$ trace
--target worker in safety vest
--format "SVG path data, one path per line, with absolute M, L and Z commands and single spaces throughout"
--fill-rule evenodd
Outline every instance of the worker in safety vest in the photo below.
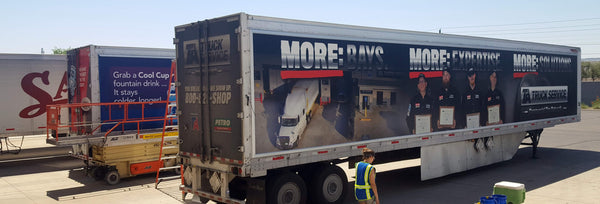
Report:
M 376 185 L 375 180 L 375 168 L 371 165 L 375 158 L 374 151 L 368 148 L 363 148 L 363 161 L 359 162 L 355 164 L 356 169 L 355 184 L 355 197 L 360 204 L 371 204 L 375 203 L 378 204 L 380 203 Z

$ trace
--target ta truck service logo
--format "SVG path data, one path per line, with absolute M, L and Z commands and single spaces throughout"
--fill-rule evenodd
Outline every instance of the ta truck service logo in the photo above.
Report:
M 231 50 L 230 35 L 220 35 L 218 36 L 212 36 L 208 37 L 207 42 L 205 39 L 184 41 L 183 45 L 184 51 L 184 68 L 195 68 L 200 67 L 201 64 L 206 63 L 210 66 L 223 65 L 230 64 L 231 58 Z
M 521 104 L 522 106 L 539 105 L 545 104 L 566 103 L 568 102 L 568 86 L 538 86 L 536 87 L 521 87 L 521 100 L 522 98 Z

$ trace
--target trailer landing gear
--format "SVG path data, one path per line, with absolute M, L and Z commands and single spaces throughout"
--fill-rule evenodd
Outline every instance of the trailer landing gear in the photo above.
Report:
M 538 146 L 542 131 L 543 131 L 543 129 L 539 129 L 537 130 L 527 131 L 527 134 L 525 138 L 530 138 L 532 142 L 530 143 L 522 143 L 520 144 L 527 145 L 532 145 L 532 158 L 536 159 L 537 158 L 538 158 L 536 154 L 537 152 L 537 146 Z

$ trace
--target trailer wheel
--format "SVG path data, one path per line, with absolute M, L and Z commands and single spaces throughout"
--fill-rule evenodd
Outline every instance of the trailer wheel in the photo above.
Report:
M 270 204 L 305 204 L 307 199 L 307 188 L 302 178 L 296 174 L 291 172 L 288 172 L 275 176 L 272 181 L 269 182 L 267 195 L 268 197 L 267 202 Z
M 329 166 L 323 166 L 323 170 L 317 173 L 317 174 L 312 180 L 309 193 L 313 203 L 323 203 L 338 204 L 342 203 L 348 187 L 347 185 L 348 181 L 345 172 L 341 168 L 335 165 Z
M 115 184 L 119 183 L 120 179 L 120 176 L 117 170 L 110 170 L 106 173 L 105 180 L 106 182 L 111 185 L 115 185 Z

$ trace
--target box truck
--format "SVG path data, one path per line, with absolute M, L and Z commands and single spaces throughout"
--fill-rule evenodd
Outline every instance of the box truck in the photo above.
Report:
M 295 82 L 288 94 L 285 100 L 283 115 L 281 115 L 279 121 L 280 125 L 279 132 L 276 143 L 278 148 L 285 149 L 289 149 L 297 146 L 301 136 L 310 121 L 313 112 L 316 105 L 315 103 L 319 94 L 319 82 L 315 79 L 302 79 Z
M 122 47 L 89 45 L 67 51 L 67 63 L 63 65 L 69 69 L 65 79 L 68 83 L 68 104 L 48 106 L 47 131 L 47 143 L 59 146 L 72 146 L 72 156 L 82 159 L 86 162 L 89 173 L 98 179 L 104 179 L 110 184 L 116 184 L 122 178 L 148 173 L 155 172 L 165 164 L 159 158 L 172 157 L 178 153 L 178 135 L 175 127 L 168 131 L 162 141 L 164 120 L 168 116 L 166 108 L 175 110 L 174 99 L 170 101 L 171 97 L 175 95 L 170 89 L 174 66 L 175 53 L 173 49 Z M 170 150 L 161 151 L 161 140 Z M 166 163 L 174 165 L 174 157 Z M 168 123 L 175 122 L 175 118 L 168 118 Z
M 542 129 L 560 124 L 580 121 L 580 48 L 573 47 L 477 37 L 353 26 L 256 16 L 242 13 L 192 23 L 175 27 L 175 39 L 178 79 L 179 156 L 184 169 L 181 191 L 193 195 L 192 200 L 205 202 L 209 200 L 225 203 L 341 203 L 345 193 L 353 192 L 345 174 L 336 164 L 347 162 L 352 167 L 360 158 L 362 149 L 368 147 L 377 153 L 377 162 L 382 163 L 420 157 L 422 181 L 511 159 L 525 138 L 530 138 L 535 149 Z M 283 130 L 277 119 L 289 103 L 290 96 L 285 89 L 261 96 L 268 82 L 279 80 L 286 84 L 301 80 L 318 80 L 321 84 L 321 94 L 335 99 L 317 104 L 311 120 L 302 133 L 302 141 L 293 149 L 277 149 L 277 133 Z M 280 77 L 273 80 L 264 77 Z

